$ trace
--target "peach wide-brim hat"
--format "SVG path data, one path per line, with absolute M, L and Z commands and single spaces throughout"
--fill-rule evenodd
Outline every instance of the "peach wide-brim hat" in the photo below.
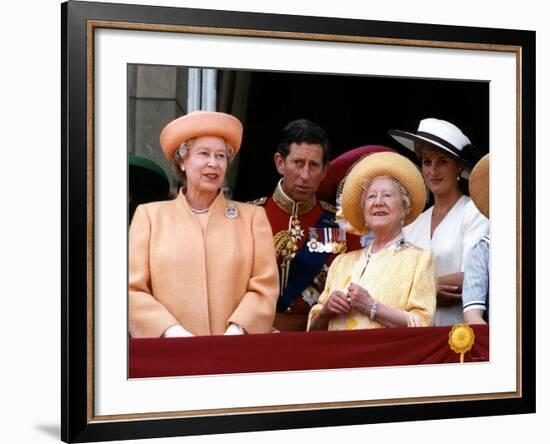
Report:
M 427 199 L 427 189 L 421 173 L 414 163 L 402 155 L 392 152 L 372 153 L 357 163 L 348 174 L 342 193 L 342 210 L 344 218 L 352 225 L 357 233 L 366 234 L 370 229 L 365 223 L 362 204 L 363 189 L 366 182 L 380 176 L 388 176 L 397 180 L 409 194 L 411 201 L 411 209 L 403 224 L 407 225 L 416 219 L 425 207 Z
M 469 186 L 469 190 L 470 196 L 478 210 L 486 217 L 489 218 L 489 161 L 489 154 L 485 154 L 476 164 L 470 173 Z
M 243 131 L 243 127 L 240 121 L 235 117 L 226 113 L 206 111 L 194 111 L 172 121 L 165 126 L 160 135 L 160 145 L 167 159 L 171 160 L 174 153 L 181 145 L 191 139 L 204 136 L 215 136 L 223 138 L 233 149 L 235 155 L 240 148 Z

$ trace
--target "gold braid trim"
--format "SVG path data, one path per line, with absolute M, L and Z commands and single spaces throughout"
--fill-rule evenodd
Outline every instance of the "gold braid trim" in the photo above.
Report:
M 320 205 L 323 210 L 334 214 L 337 212 L 337 208 L 334 206 L 328 203 L 323 201 L 319 201 L 319 203 Z
M 293 240 L 291 235 L 288 230 L 283 230 L 279 232 L 274 236 L 274 243 L 276 254 L 277 259 L 281 256 L 285 257 L 289 256 L 293 251 L 293 248 L 295 244 Z
M 280 257 L 282 251 L 290 237 L 288 232 L 287 230 L 283 230 L 279 232 L 274 236 L 274 244 L 277 258 L 278 257 Z

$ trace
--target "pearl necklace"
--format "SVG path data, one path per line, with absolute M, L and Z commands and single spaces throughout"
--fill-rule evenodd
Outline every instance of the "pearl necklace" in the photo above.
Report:
M 200 215 L 205 214 L 210 210 L 210 207 L 209 207 L 205 209 L 199 210 L 195 209 L 190 206 L 189 207 L 190 211 L 194 214 L 196 215 Z
M 187 198 L 185 195 L 187 205 L 189 209 L 193 214 L 198 215 L 203 215 L 209 212 L 211 205 L 208 208 L 202 209 L 199 210 L 192 207 L 187 199 Z

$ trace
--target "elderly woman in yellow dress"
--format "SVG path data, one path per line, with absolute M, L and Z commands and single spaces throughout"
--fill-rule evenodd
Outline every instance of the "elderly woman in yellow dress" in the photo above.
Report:
M 403 236 L 402 227 L 411 222 L 421 213 L 426 201 L 426 189 L 421 174 L 411 161 L 396 153 L 384 152 L 372 154 L 356 164 L 347 177 L 342 195 L 343 216 L 358 232 L 366 233 L 372 230 L 374 238 L 371 244 L 365 249 L 342 254 L 336 258 L 329 269 L 325 289 L 316 305 L 310 311 L 309 330 L 344 330 L 386 327 L 412 327 L 432 325 L 436 304 L 436 275 L 434 259 L 430 252 L 416 247 L 408 242 Z
M 174 120 L 165 127 L 160 136 L 160 143 L 166 157 L 171 161 L 184 185 L 175 200 L 140 205 L 136 210 L 129 232 L 129 329 L 132 337 L 175 337 L 270 332 L 275 313 L 276 302 L 278 295 L 278 274 L 271 229 L 263 207 L 226 200 L 221 190 L 229 163 L 240 147 L 243 129 L 239 120 L 228 114 L 214 112 L 196 111 Z

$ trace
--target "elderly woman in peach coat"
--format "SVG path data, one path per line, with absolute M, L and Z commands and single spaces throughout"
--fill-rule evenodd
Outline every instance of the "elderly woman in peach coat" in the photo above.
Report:
M 129 329 L 132 337 L 175 337 L 270 332 L 275 313 L 276 302 L 278 295 L 278 274 L 271 229 L 263 208 L 225 199 L 221 190 L 229 163 L 240 147 L 242 136 L 242 124 L 234 117 L 224 113 L 197 111 L 176 119 L 167 125 L 161 134 L 160 143 L 165 155 L 172 163 L 183 186 L 175 200 L 141 205 L 136 210 L 129 232 Z

